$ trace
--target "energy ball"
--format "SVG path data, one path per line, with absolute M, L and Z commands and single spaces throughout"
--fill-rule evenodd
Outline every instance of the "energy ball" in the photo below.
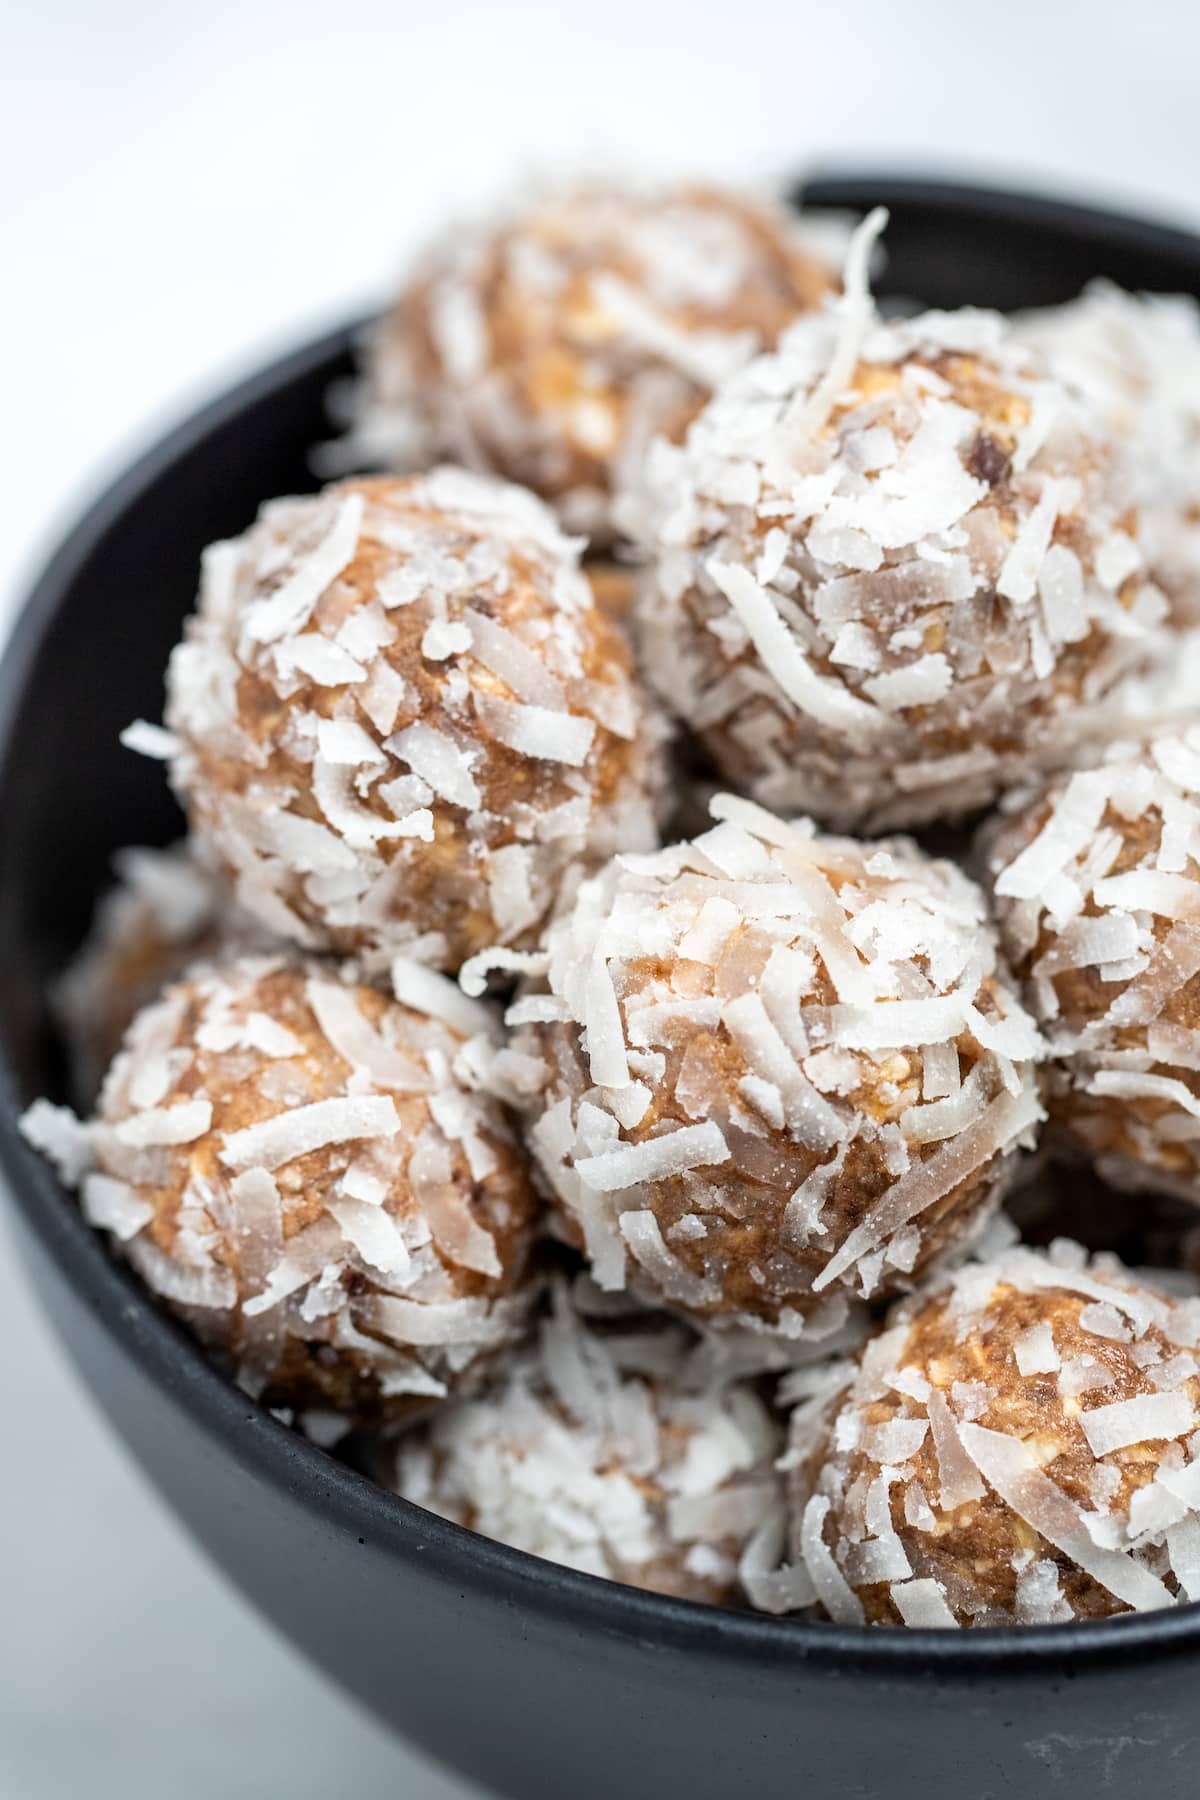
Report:
M 1048 785 L 983 834 L 983 853 L 1002 939 L 1052 1053 L 1047 1102 L 1052 1121 L 1071 1143 L 1095 1158 L 1103 1174 L 1120 1185 L 1161 1189 L 1200 1204 L 1200 725 L 1135 746 L 1115 746 L 1103 762 Z
M 719 824 L 698 838 L 647 857 L 621 857 L 580 889 L 573 910 L 554 922 L 547 937 L 545 993 L 526 992 L 509 1014 L 522 1027 L 513 1050 L 527 1070 L 531 1148 L 557 1204 L 561 1233 L 582 1246 L 601 1289 L 622 1289 L 718 1331 L 751 1332 L 783 1340 L 832 1334 L 846 1323 L 850 1300 L 903 1289 L 983 1222 L 1041 1115 L 1035 1079 L 1039 1037 L 1001 971 L 981 893 L 957 870 L 902 839 L 869 845 L 816 835 L 809 823 L 786 824 L 747 802 L 721 795 L 712 805 Z
M 1061 1239 L 1048 1256 L 1017 1248 L 992 1263 L 963 1266 L 943 1292 L 909 1303 L 899 1319 L 869 1344 L 832 1409 L 800 1408 L 788 1456 L 795 1473 L 794 1551 L 824 1612 L 839 1622 L 945 1627 L 1052 1623 L 1200 1600 L 1200 1359 L 1200 1301 L 1174 1299 L 1106 1257 L 1089 1266 L 1081 1248 Z
M 791 215 L 738 195 L 700 187 L 655 193 L 583 185 L 546 196 L 473 234 L 460 229 L 433 251 L 382 324 L 369 351 L 363 411 L 351 440 L 356 455 L 390 466 L 415 467 L 446 457 L 518 480 L 553 502 L 570 528 L 603 538 L 610 535 L 610 498 L 655 432 L 677 437 L 720 379 L 776 340 L 782 328 L 832 290 L 832 274 Z
M 1060 373 L 1089 398 L 1130 446 L 1148 563 L 1171 599 L 1173 613 L 1182 623 L 1200 623 L 1200 307 L 1192 296 L 1128 293 L 1106 281 L 1096 281 L 1073 303 L 1017 317 L 1018 333 L 1040 352 L 1050 352 Z
M 232 877 L 239 903 L 277 935 L 311 949 L 382 956 L 401 950 L 452 971 L 485 946 L 531 944 L 564 883 L 620 847 L 655 844 L 662 727 L 643 710 L 624 637 L 592 599 L 573 544 L 535 497 L 493 479 L 447 468 L 418 477 L 347 482 L 309 498 L 271 502 L 244 537 L 208 551 L 198 610 L 169 664 L 167 718 L 176 740 L 171 773 L 199 840 Z
M 1146 574 L 1127 459 L 1102 417 L 1031 352 L 999 314 L 969 310 L 881 322 L 864 287 L 871 220 L 852 245 L 843 299 L 789 328 L 778 348 L 729 380 L 694 422 L 683 445 L 656 444 L 626 520 L 650 562 L 639 603 L 644 669 L 669 706 L 703 741 L 728 783 L 776 811 L 808 813 L 838 830 L 881 829 L 960 818 L 985 806 L 1019 778 L 1061 762 L 1087 731 L 1092 710 L 1148 658 L 1167 604 Z
M 776 1533 L 783 1514 L 782 1483 L 774 1468 L 783 1434 L 751 1384 L 697 1381 L 688 1334 L 646 1316 L 605 1328 L 580 1316 L 561 1287 L 534 1343 L 511 1358 L 484 1393 L 441 1412 L 425 1430 L 400 1440 L 393 1483 L 400 1495 L 483 1535 L 577 1570 L 678 1597 L 729 1605 L 742 1599 L 738 1569 L 758 1536 Z
M 26 1117 L 27 1134 L 80 1180 L 84 1216 L 107 1232 L 150 1289 L 230 1363 L 240 1384 L 270 1405 L 337 1417 L 343 1425 L 392 1423 L 470 1385 L 496 1353 L 519 1337 L 527 1314 L 526 1267 L 537 1213 L 527 1165 L 500 1107 L 460 1085 L 453 1066 L 469 1023 L 488 1029 L 490 1018 L 442 977 L 422 969 L 426 1007 L 401 1006 L 374 988 L 344 980 L 328 965 L 254 956 L 196 967 L 137 1017 L 106 1079 L 94 1120 L 84 1127 L 41 1102 Z
M 117 881 L 97 906 L 89 936 L 57 985 L 54 1000 L 71 1059 L 75 1098 L 89 1109 L 135 1015 L 195 960 L 210 960 L 231 948 L 261 947 L 266 935 L 232 904 L 224 883 L 200 862 L 183 841 L 164 850 L 135 846 L 119 851 L 113 860 Z

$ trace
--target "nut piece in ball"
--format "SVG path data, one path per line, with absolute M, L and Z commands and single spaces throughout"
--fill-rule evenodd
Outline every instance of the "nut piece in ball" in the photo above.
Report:
M 808 245 L 794 217 L 737 195 L 698 187 L 657 194 L 583 186 L 547 197 L 474 234 L 460 230 L 432 253 L 376 334 L 368 359 L 363 412 L 352 436 L 354 454 L 393 467 L 414 467 L 445 457 L 504 474 L 554 501 L 569 528 L 602 538 L 609 535 L 611 494 L 655 432 L 677 438 L 720 379 L 775 341 L 785 325 L 832 289 L 831 272 Z
M 722 795 L 712 807 L 722 822 L 700 837 L 649 857 L 621 858 L 581 888 L 573 908 L 547 934 L 545 993 L 519 998 L 510 1017 L 526 1023 L 515 1050 L 533 1068 L 530 1143 L 557 1201 L 563 1233 L 583 1246 L 599 1284 L 678 1311 L 705 1326 L 792 1338 L 830 1333 L 845 1322 L 850 1298 L 896 1291 L 957 1245 L 1002 1193 L 1015 1153 L 1041 1117 L 1035 1081 L 1038 1034 L 999 970 L 981 893 L 954 866 L 929 859 L 906 839 L 863 845 L 779 821 L 748 802 Z
M 881 323 L 862 280 L 868 237 L 859 235 L 847 265 L 847 294 L 825 313 L 799 320 L 778 346 L 720 389 L 679 446 L 655 445 L 628 523 L 651 562 L 638 605 L 646 671 L 666 702 L 703 740 L 727 782 L 779 812 L 805 812 L 838 829 L 878 829 L 962 817 L 985 806 L 1018 778 L 1060 762 L 1088 729 L 1093 708 L 1148 657 L 1166 602 L 1144 573 L 1131 474 L 1103 419 L 1037 361 L 998 314 L 969 310 Z
M 654 844 L 661 732 L 655 717 L 644 714 L 624 638 L 593 600 L 573 545 L 536 498 L 492 479 L 445 468 L 417 478 L 348 482 L 312 498 L 272 502 L 242 538 L 209 551 L 199 608 L 169 666 L 167 717 L 179 741 L 171 772 L 198 838 L 233 877 L 239 902 L 276 934 L 315 949 L 383 954 L 404 950 L 452 971 L 484 946 L 531 943 L 565 881 L 617 849 Z
M 738 1564 L 758 1534 L 778 1534 L 783 1509 L 780 1479 L 772 1466 L 781 1447 L 779 1428 L 749 1382 L 721 1383 L 699 1375 L 687 1332 L 637 1314 L 611 1325 L 588 1322 L 561 1287 L 534 1343 L 514 1356 L 481 1395 L 445 1410 L 424 1431 L 404 1437 L 398 1448 L 393 1483 L 403 1496 L 483 1535 L 575 1569 L 674 1596 L 725 1605 L 739 1602 Z
M 535 1203 L 524 1158 L 498 1105 L 461 1088 L 453 1073 L 465 1000 L 444 978 L 423 970 L 432 1003 L 444 986 L 447 1017 L 399 1005 L 373 988 L 352 984 L 324 965 L 247 957 L 196 967 L 138 1016 L 105 1082 L 95 1120 L 75 1130 L 43 1102 L 26 1115 L 27 1133 L 62 1164 L 87 1140 L 76 1165 L 85 1215 L 108 1232 L 153 1292 L 187 1320 L 208 1346 L 228 1359 L 240 1383 L 269 1404 L 337 1415 L 343 1425 L 394 1422 L 469 1384 L 497 1351 L 519 1337 L 528 1307 L 522 1281 L 534 1227 Z
M 842 1622 L 936 1626 L 1050 1623 L 1155 1608 L 1200 1598 L 1200 1469 L 1193 1436 L 1200 1425 L 1200 1302 L 1174 1300 L 1104 1257 L 1089 1266 L 1080 1247 L 1061 1239 L 1048 1256 L 1016 1248 L 991 1264 L 964 1266 L 944 1293 L 905 1305 L 898 1321 L 868 1345 L 833 1408 L 802 1407 L 794 1420 L 790 1458 L 796 1473 L 793 1549 L 826 1613 Z
M 1105 1176 L 1121 1185 L 1155 1188 L 1200 1200 L 1200 726 L 1176 735 L 1163 735 L 1138 746 L 1116 746 L 1101 764 L 1053 783 L 984 835 L 983 851 L 1002 939 L 1052 1051 L 1047 1101 L 1051 1117 L 1073 1144 L 1095 1158 Z

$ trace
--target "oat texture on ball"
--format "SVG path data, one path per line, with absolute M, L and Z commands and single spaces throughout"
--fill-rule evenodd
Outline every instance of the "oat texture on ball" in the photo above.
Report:
M 583 1246 L 602 1288 L 622 1288 L 713 1328 L 812 1340 L 843 1326 L 851 1299 L 905 1287 L 984 1220 L 1041 1116 L 1036 1081 L 1039 1036 L 1001 971 L 981 892 L 957 870 L 899 839 L 866 846 L 777 820 L 750 803 L 722 795 L 712 808 L 721 822 L 699 838 L 648 857 L 623 857 L 581 888 L 574 908 L 549 930 L 543 984 L 515 1002 L 517 1078 L 527 1083 L 531 1146 L 556 1199 L 563 1233 Z
M 577 1570 L 683 1598 L 732 1605 L 745 1598 L 739 1570 L 751 1592 L 757 1591 L 757 1545 L 777 1536 L 783 1513 L 782 1482 L 773 1465 L 782 1447 L 780 1427 L 750 1383 L 716 1381 L 699 1373 L 689 1333 L 647 1314 L 607 1322 L 581 1315 L 561 1285 L 533 1343 L 516 1353 L 482 1394 L 440 1414 L 427 1429 L 401 1440 L 393 1480 L 401 1495 L 486 1536 Z
M 85 1124 L 42 1101 L 25 1114 L 25 1131 L 80 1187 L 83 1209 L 158 1296 L 230 1363 L 241 1385 L 270 1404 L 294 1409 L 316 1429 L 396 1422 L 470 1384 L 496 1352 L 520 1336 L 527 1311 L 525 1274 L 536 1214 L 525 1159 L 499 1106 L 462 1088 L 454 1074 L 464 999 L 444 978 L 422 969 L 425 986 L 444 985 L 447 1004 L 425 1012 L 340 977 L 332 966 L 274 957 L 245 956 L 195 968 L 137 1017 L 105 1081 L 95 1117 Z M 487 1031 L 490 1015 L 476 1006 L 474 1024 Z
M 535 497 L 493 479 L 446 468 L 417 478 L 348 482 L 310 498 L 272 502 L 244 537 L 208 551 L 198 609 L 169 664 L 167 719 L 177 739 L 171 769 L 197 839 L 231 873 L 239 903 L 280 936 L 312 949 L 385 954 L 401 949 L 450 970 L 489 944 L 519 946 L 531 941 L 566 881 L 620 847 L 655 843 L 662 732 L 643 706 L 623 637 L 593 601 L 573 544 Z
M 546 195 L 473 233 L 458 230 L 429 255 L 373 338 L 350 452 L 365 462 L 411 468 L 444 457 L 504 474 L 552 500 L 569 527 L 603 539 L 611 532 L 610 500 L 654 433 L 677 437 L 720 379 L 776 340 L 782 328 L 832 288 L 831 270 L 812 249 L 795 215 L 741 196 L 701 187 L 659 192 L 586 184 Z
M 1002 938 L 1050 1047 L 1048 1106 L 1054 1123 L 1076 1146 L 1095 1157 L 1106 1176 L 1127 1186 L 1163 1189 L 1200 1203 L 1200 725 L 1110 750 L 1103 761 L 1035 792 L 984 833 L 982 850 Z
M 1088 730 L 1093 710 L 1150 657 L 1167 602 L 1146 571 L 1127 445 L 1113 435 L 1101 409 L 1057 375 L 999 314 L 971 309 L 882 322 L 867 292 L 865 268 L 875 216 L 860 228 L 848 256 L 844 295 L 790 328 L 777 348 L 723 384 L 680 445 L 655 444 L 624 516 L 649 561 L 639 608 L 645 667 L 666 701 L 701 738 L 729 784 L 782 812 L 806 812 L 839 829 L 879 829 L 961 817 L 986 806 L 1017 779 L 1060 762 Z
M 817 1399 L 798 1408 L 791 1437 L 794 1585 L 838 1622 L 941 1627 L 1055 1623 L 1200 1600 L 1200 1300 L 1174 1298 L 1104 1257 L 1089 1264 L 1081 1247 L 1061 1239 L 1047 1256 L 1017 1246 L 991 1263 L 965 1264 L 942 1293 L 905 1303 L 898 1318 L 867 1346 L 832 1406 Z

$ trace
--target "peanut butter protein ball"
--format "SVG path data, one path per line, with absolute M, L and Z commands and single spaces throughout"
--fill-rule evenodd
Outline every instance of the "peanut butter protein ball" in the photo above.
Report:
M 1167 604 L 1146 573 L 1127 453 L 1098 408 L 1054 375 L 999 314 L 968 309 L 887 323 L 877 317 L 864 283 L 873 217 L 853 241 L 842 298 L 791 326 L 776 349 L 724 383 L 680 445 L 656 444 L 624 517 L 650 563 L 639 606 L 644 667 L 666 702 L 701 739 L 730 785 L 781 812 L 805 812 L 840 830 L 880 829 L 961 817 L 986 806 L 1017 779 L 1060 762 L 1087 733 L 1093 710 L 1150 657 Z
M 369 353 L 363 411 L 351 439 L 354 453 L 366 461 L 413 468 L 444 457 L 506 475 L 552 500 L 569 528 L 602 538 L 610 535 L 610 497 L 656 432 L 676 438 L 719 380 L 775 341 L 782 328 L 833 289 L 833 275 L 790 213 L 735 194 L 697 186 L 662 192 L 584 185 L 549 194 L 474 233 L 458 229 L 430 254 L 378 330 Z
M 1081 1248 L 1061 1239 L 1048 1256 L 1016 1247 L 991 1264 L 966 1264 L 941 1293 L 906 1303 L 895 1323 L 867 1346 L 833 1407 L 804 1405 L 795 1416 L 789 1460 L 794 1464 L 794 1554 L 824 1612 L 839 1622 L 943 1627 L 1049 1623 L 1166 1606 L 1200 1598 L 1200 1359 L 1200 1301 L 1174 1299 L 1105 1257 L 1089 1265 Z
M 1200 726 L 1112 749 L 1103 761 L 1032 793 L 983 833 L 983 852 L 1001 936 L 1052 1053 L 1047 1090 L 1051 1120 L 1071 1144 L 1092 1156 L 1108 1178 L 1124 1186 L 1161 1189 L 1200 1204 Z
M 524 1157 L 499 1106 L 460 1087 L 452 1069 L 467 1025 L 489 1029 L 489 1015 L 433 972 L 421 969 L 428 1010 L 403 1006 L 321 964 L 266 957 L 242 957 L 193 969 L 138 1016 L 105 1082 L 95 1119 L 85 1126 L 42 1101 L 25 1116 L 26 1133 L 80 1183 L 85 1216 L 108 1234 L 150 1288 L 230 1363 L 241 1385 L 271 1405 L 336 1416 L 344 1425 L 393 1423 L 471 1384 L 495 1354 L 520 1336 L 528 1308 L 524 1275 L 537 1212 Z
M 311 498 L 271 502 L 245 536 L 208 552 L 198 610 L 169 665 L 167 719 L 176 739 L 170 770 L 198 840 L 232 878 L 239 903 L 277 935 L 313 949 L 382 957 L 400 950 L 452 971 L 483 947 L 531 944 L 564 884 L 620 847 L 651 847 L 662 783 L 660 723 L 643 706 L 624 639 L 593 599 L 572 544 L 535 497 L 491 478 L 443 468 L 417 478 L 347 482 Z
M 963 1242 L 1002 1193 L 1015 1157 L 1041 1117 L 1035 1075 L 1040 1039 L 1001 970 L 981 893 L 954 866 L 927 858 L 906 839 L 864 845 L 780 821 L 747 802 L 721 795 L 712 805 L 720 823 L 698 838 L 647 857 L 618 857 L 548 932 L 544 989 L 519 998 L 509 1015 L 524 1026 L 514 1047 L 529 1075 L 530 1141 L 567 1237 L 582 1245 L 601 1288 L 631 1291 L 708 1327 L 792 1339 L 825 1335 L 844 1325 L 851 1297 L 895 1292 Z

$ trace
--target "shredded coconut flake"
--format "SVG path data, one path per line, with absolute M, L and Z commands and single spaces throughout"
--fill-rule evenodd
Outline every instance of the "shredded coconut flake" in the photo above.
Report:
M 388 1096 L 365 1096 L 361 1098 L 328 1099 L 301 1106 L 227 1136 L 219 1155 L 223 1165 L 236 1173 L 254 1166 L 271 1170 L 328 1145 L 363 1139 L 392 1137 L 400 1126 L 394 1103 Z

